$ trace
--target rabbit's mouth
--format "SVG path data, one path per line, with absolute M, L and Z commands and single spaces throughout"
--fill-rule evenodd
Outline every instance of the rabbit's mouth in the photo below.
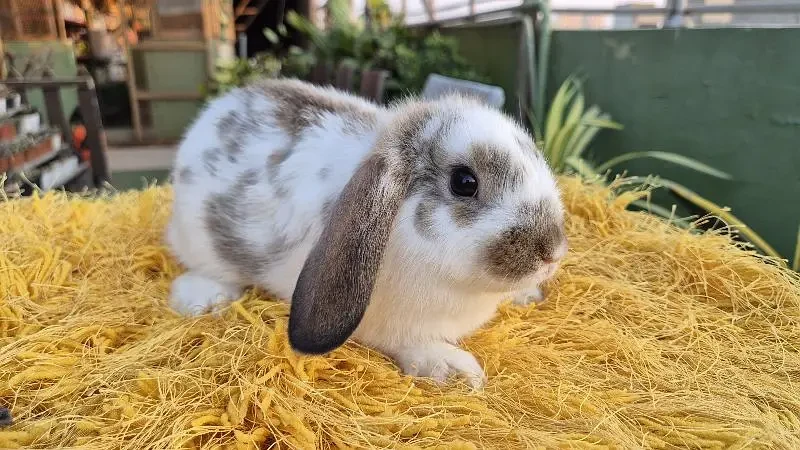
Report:
M 472 278 L 466 287 L 470 292 L 478 291 L 490 293 L 504 294 L 540 285 L 553 277 L 560 266 L 560 261 L 550 262 L 546 262 L 540 261 L 534 270 L 522 277 L 507 276 L 505 277 L 500 274 L 483 272 L 482 274 Z

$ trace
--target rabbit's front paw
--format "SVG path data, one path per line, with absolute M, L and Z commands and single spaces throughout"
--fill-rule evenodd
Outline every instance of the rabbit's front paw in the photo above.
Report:
M 545 297 L 544 293 L 541 288 L 537 287 L 521 291 L 515 294 L 513 298 L 513 302 L 517 305 L 526 306 L 532 303 L 538 304 L 544 301 Z
M 477 389 L 482 387 L 486 381 L 486 377 L 482 368 L 474 356 L 470 353 L 448 343 L 434 343 L 416 347 L 409 347 L 395 353 L 395 360 L 403 372 L 411 376 L 428 377 L 438 382 L 445 382 L 451 375 L 464 376 L 472 387 Z
M 241 288 L 221 283 L 193 272 L 188 272 L 181 275 L 173 281 L 171 290 L 170 305 L 176 311 L 187 316 L 193 316 L 213 311 L 216 306 L 237 299 L 242 293 Z

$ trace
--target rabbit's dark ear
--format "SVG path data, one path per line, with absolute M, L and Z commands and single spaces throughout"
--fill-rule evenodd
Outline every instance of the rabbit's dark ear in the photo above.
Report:
M 310 354 L 322 354 L 341 346 L 357 328 L 369 303 L 386 244 L 396 215 L 406 195 L 411 176 L 410 172 L 411 162 L 406 158 L 392 158 L 388 151 L 378 151 L 362 163 L 346 186 L 332 209 L 330 219 L 319 240 L 309 255 L 300 274 L 292 299 L 289 323 L 289 340 L 292 347 L 299 352 Z

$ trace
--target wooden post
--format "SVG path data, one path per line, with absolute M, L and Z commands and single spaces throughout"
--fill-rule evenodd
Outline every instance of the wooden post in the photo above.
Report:
M 157 0 L 152 0 L 150 3 L 149 13 L 150 17 L 151 31 L 151 38 L 155 39 L 158 38 L 158 33 L 160 26 L 160 17 L 158 11 Z
M 134 64 L 133 49 L 127 39 L 128 29 L 128 21 L 124 19 L 122 25 L 124 40 L 124 47 L 127 61 L 126 62 L 127 77 L 126 86 L 128 90 L 131 115 L 131 120 L 134 133 L 134 137 L 137 142 L 141 143 L 143 139 L 143 133 L 141 121 L 141 115 L 136 83 Z M 125 0 L 121 0 L 120 4 L 120 8 L 124 10 L 126 4 Z M 135 16 L 135 10 L 132 6 L 131 11 L 132 18 Z
M 86 138 L 90 151 L 90 157 L 95 186 L 99 186 L 111 179 L 106 157 L 107 144 L 95 88 L 93 82 L 90 78 L 86 83 L 78 86 L 78 93 L 80 110 L 87 128 L 87 134 Z
M 372 100 L 374 102 L 379 104 L 383 102 L 385 82 L 389 75 L 389 72 L 384 70 L 366 70 L 362 75 L 360 90 L 360 95 L 365 98 Z
M 63 0 L 54 0 L 55 18 L 58 36 L 58 40 L 66 40 L 67 38 L 66 32 L 64 11 Z
M 203 29 L 203 40 L 205 45 L 207 77 L 209 77 L 213 74 L 215 69 L 214 50 L 214 43 L 211 19 L 212 21 L 211 12 L 214 2 L 219 0 L 201 0 L 201 18 Z
M 0 36 L 0 79 L 4 79 L 7 77 L 6 68 L 6 60 L 3 42 L 1 33 Z
M 22 32 L 21 25 L 21 17 L 17 2 L 15 1 L 10 1 L 11 16 L 13 27 L 14 39 L 22 41 L 26 39 Z
M 86 23 L 87 29 L 92 29 L 95 14 L 94 13 L 94 9 L 91 0 L 81 0 L 81 8 L 84 10 L 86 18 Z
M 335 87 L 338 89 L 350 92 L 353 88 L 355 73 L 355 69 L 351 64 L 341 63 L 338 68 L 335 79 Z
M 56 10 L 55 12 L 53 1 L 58 2 L 58 0 L 46 0 L 43 5 L 45 10 L 40 12 L 46 15 L 47 25 L 48 23 L 49 34 L 48 39 L 50 39 L 54 36 L 58 39 L 60 32 L 56 17 Z
M 68 119 L 64 113 L 63 106 L 61 99 L 60 90 L 59 86 L 43 86 L 42 90 L 44 98 L 48 121 L 52 125 L 56 125 L 61 129 L 63 138 L 67 142 L 71 142 L 72 138 L 71 128 Z
M 320 61 L 312 68 L 309 80 L 314 84 L 325 86 L 326 85 L 330 85 L 331 78 L 331 74 L 333 71 L 333 67 L 331 61 Z
M 429 20 L 431 22 L 435 21 L 434 0 L 422 0 L 424 6 Z

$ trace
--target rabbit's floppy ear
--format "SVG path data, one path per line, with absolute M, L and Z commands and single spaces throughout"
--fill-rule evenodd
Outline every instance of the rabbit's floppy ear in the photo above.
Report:
M 407 192 L 411 176 L 412 160 L 388 142 L 394 139 L 384 139 L 367 159 L 361 164 L 347 184 L 334 205 L 327 225 L 305 262 L 293 294 L 288 328 L 290 345 L 299 352 L 310 354 L 323 354 L 343 344 L 357 328 L 367 308 L 394 220 Z

